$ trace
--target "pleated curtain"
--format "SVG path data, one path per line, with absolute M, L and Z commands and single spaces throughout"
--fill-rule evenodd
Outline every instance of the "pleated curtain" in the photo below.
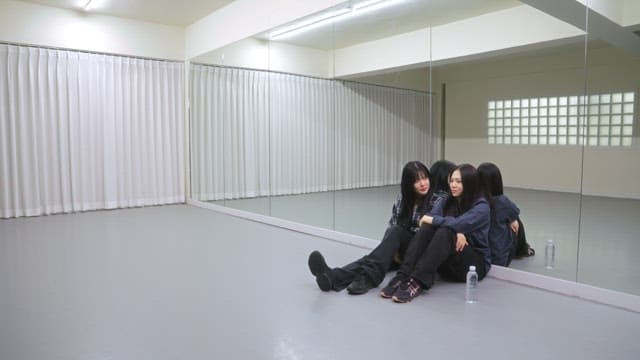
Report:
M 185 201 L 183 80 L 183 64 L 179 63 L 59 50 L 0 44 L 0 218 L 174 203 Z
M 336 82 L 336 159 L 336 190 L 381 186 L 399 183 L 401 169 L 407 161 L 418 160 L 428 165 L 432 161 L 430 152 L 431 132 L 428 121 L 429 97 L 427 93 L 352 82 Z
M 317 192 L 333 190 L 334 174 L 335 100 L 335 83 L 327 80 L 280 73 L 270 73 L 270 109 L 269 118 L 271 126 L 270 138 L 271 142 L 269 158 L 264 158 L 271 166 L 271 195 L 284 195 Z
M 191 158 L 192 194 L 198 194 L 196 198 L 207 200 L 252 197 L 269 195 L 269 88 L 268 73 L 206 66 L 194 65 L 191 68 Z
M 212 200 L 246 198 L 271 195 L 286 195 L 397 184 L 401 168 L 407 160 L 420 160 L 430 164 L 429 95 L 422 92 L 264 71 L 197 65 L 191 66 L 191 118 L 192 196 L 200 200 Z

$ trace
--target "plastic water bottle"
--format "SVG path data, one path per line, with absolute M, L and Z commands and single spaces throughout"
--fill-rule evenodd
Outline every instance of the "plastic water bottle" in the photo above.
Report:
M 553 269 L 555 265 L 555 245 L 553 240 L 552 239 L 548 239 L 545 248 L 545 268 L 548 269 Z
M 477 295 L 478 275 L 476 271 L 476 266 L 470 266 L 468 272 L 466 276 L 466 290 L 465 297 L 467 303 L 476 303 L 478 300 Z

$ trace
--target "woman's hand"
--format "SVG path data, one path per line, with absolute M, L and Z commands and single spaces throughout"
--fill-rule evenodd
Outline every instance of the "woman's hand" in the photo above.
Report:
M 510 224 L 510 226 L 511 230 L 516 234 L 518 233 L 519 229 L 519 224 L 517 219 Z
M 468 245 L 465 234 L 459 233 L 457 234 L 456 235 L 456 250 L 457 252 L 461 252 L 464 248 L 464 247 Z
M 433 217 L 426 215 L 425 215 L 420 219 L 419 224 L 419 226 L 421 226 L 425 224 L 427 224 L 431 225 L 433 221 Z

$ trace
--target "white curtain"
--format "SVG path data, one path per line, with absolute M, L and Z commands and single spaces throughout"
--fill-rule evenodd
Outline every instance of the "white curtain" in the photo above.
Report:
M 191 118 L 192 194 L 199 194 L 195 197 L 203 200 L 240 198 L 269 195 L 269 88 L 268 73 L 197 65 L 192 65 L 191 70 Z
M 179 63 L 0 44 L 0 218 L 183 202 L 185 198 L 184 160 L 183 65 Z
M 336 149 L 337 153 L 336 176 L 336 190 L 388 185 L 398 183 L 402 167 L 407 161 L 418 160 L 428 165 L 432 162 L 430 151 L 431 133 L 428 125 L 429 93 L 350 82 L 338 82 L 336 92 L 337 110 Z
M 270 157 L 264 159 L 269 162 L 271 169 L 271 195 L 297 194 L 333 190 L 334 174 L 335 100 L 335 82 L 327 80 L 280 73 L 271 73 L 269 78 L 270 82 L 270 98 L 271 148 Z
M 271 195 L 283 195 L 396 184 L 403 165 L 410 160 L 421 160 L 430 164 L 430 146 L 431 136 L 428 125 L 429 95 L 421 92 L 271 72 L 197 65 L 193 65 L 191 72 L 192 180 L 193 197 L 202 200 L 230 199 Z

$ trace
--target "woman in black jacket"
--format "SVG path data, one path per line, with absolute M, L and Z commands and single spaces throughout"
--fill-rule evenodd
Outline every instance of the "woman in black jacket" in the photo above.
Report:
M 495 164 L 486 162 L 479 165 L 478 170 L 481 185 L 491 208 L 491 224 L 489 234 L 489 241 L 491 252 L 491 261 L 493 265 L 509 266 L 510 262 L 516 255 L 516 249 L 525 247 L 524 256 L 530 256 L 535 253 L 531 247 L 527 244 L 524 232 L 524 227 L 519 217 L 520 211 L 516 204 L 511 201 L 503 192 L 503 183 L 501 173 L 499 169 Z
M 401 182 L 401 191 L 393 206 L 389 225 L 379 245 L 369 254 L 356 261 L 342 267 L 332 269 L 328 267 L 322 254 L 318 251 L 313 251 L 309 256 L 308 261 L 309 269 L 316 279 L 317 284 L 322 291 L 340 291 L 346 288 L 350 294 L 356 295 L 365 293 L 372 288 L 377 287 L 384 279 L 395 258 L 402 256 L 407 247 L 409 242 L 419 227 L 418 222 L 430 209 L 429 202 L 432 193 L 430 185 L 430 174 L 425 165 L 418 161 L 411 161 L 403 167 Z

